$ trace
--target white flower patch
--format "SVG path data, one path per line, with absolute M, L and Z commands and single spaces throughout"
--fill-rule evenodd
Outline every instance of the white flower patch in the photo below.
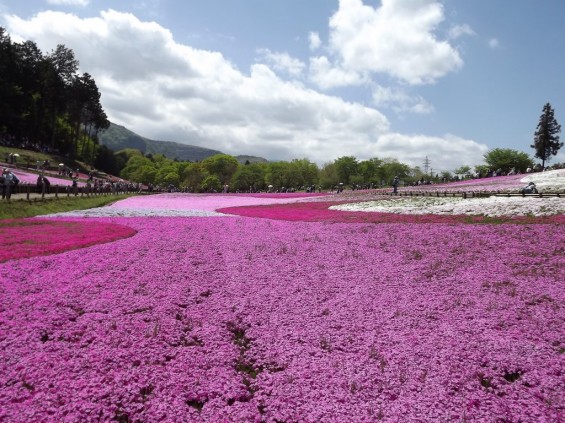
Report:
M 84 210 L 80 210 L 51 214 L 43 217 L 212 217 L 227 216 L 226 214 L 218 213 L 213 211 L 199 210 L 192 210 L 184 209 L 180 210 L 170 209 L 148 208 L 120 208 L 108 206 L 109 207 L 103 207 Z
M 343 204 L 329 207 L 333 210 L 407 214 L 470 215 L 480 215 L 493 217 L 502 216 L 524 216 L 528 215 L 545 216 L 565 213 L 565 199 L 557 197 L 540 198 L 534 197 L 497 197 L 464 199 L 459 197 L 450 198 L 418 197 L 403 197 L 393 199 L 356 203 Z
M 560 169 L 556 170 L 531 174 L 521 179 L 525 186 L 528 182 L 534 182 L 538 190 L 542 192 L 546 190 L 554 192 L 561 191 L 565 191 L 565 169 Z

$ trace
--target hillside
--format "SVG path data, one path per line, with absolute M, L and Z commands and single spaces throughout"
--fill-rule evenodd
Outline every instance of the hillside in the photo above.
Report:
M 270 161 L 266 159 L 261 157 L 245 155 L 237 155 L 239 156 L 235 156 L 239 163 L 245 164 L 248 160 L 249 163 L 267 163 Z
M 184 161 L 200 161 L 210 156 L 221 153 L 220 151 L 196 146 L 167 141 L 158 141 L 145 138 L 133 132 L 122 126 L 111 123 L 110 127 L 105 131 L 99 133 L 99 140 L 101 144 L 106 146 L 114 151 L 117 151 L 128 148 L 133 148 L 141 151 L 145 154 L 162 154 L 171 159 L 176 159 Z

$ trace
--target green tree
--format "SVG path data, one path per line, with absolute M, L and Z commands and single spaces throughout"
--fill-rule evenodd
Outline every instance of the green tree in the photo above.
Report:
M 209 174 L 203 167 L 201 163 L 192 163 L 184 170 L 184 180 L 182 185 L 186 187 L 191 191 L 195 192 L 200 190 L 201 185 L 204 180 Z
M 500 170 L 504 173 L 508 173 L 512 169 L 521 173 L 525 172 L 528 167 L 533 167 L 533 161 L 526 153 L 510 149 L 497 148 L 487 152 L 484 156 L 485 161 L 491 170 L 495 171 Z
M 362 182 L 367 184 L 370 183 L 377 185 L 380 183 L 379 176 L 379 170 L 384 162 L 380 159 L 375 157 L 368 160 L 363 161 L 359 162 L 358 169 L 359 174 L 362 178 Z
M 563 142 L 560 142 L 559 134 L 561 130 L 561 126 L 557 122 L 554 116 L 554 111 L 550 103 L 546 103 L 543 108 L 542 114 L 539 121 L 534 137 L 534 144 L 530 146 L 535 149 L 536 152 L 535 157 L 542 160 L 542 169 L 545 168 L 545 162 L 550 160 L 551 156 L 556 155 L 561 147 L 563 147 Z
M 335 160 L 334 164 L 335 163 L 337 175 L 341 183 L 348 185 L 350 184 L 350 178 L 354 175 L 358 175 L 358 163 L 357 159 L 353 156 L 344 156 Z
M 327 163 L 323 165 L 320 171 L 320 183 L 323 188 L 327 189 L 336 186 L 339 182 L 339 178 L 337 173 L 335 161 L 330 163 Z
M 215 175 L 209 175 L 201 182 L 200 189 L 205 192 L 220 192 L 222 189 L 222 184 L 219 178 Z
M 230 180 L 237 170 L 239 166 L 239 163 L 235 157 L 225 154 L 216 154 L 205 159 L 201 162 L 204 169 L 210 173 L 211 175 L 215 175 L 220 180 L 221 184 L 229 184 Z
M 101 145 L 97 152 L 96 158 L 94 162 L 94 166 L 98 169 L 109 174 L 114 175 L 119 175 L 122 168 L 126 163 L 119 161 L 117 157 L 111 149 L 104 145 Z
M 154 168 L 155 167 L 152 161 L 143 156 L 140 151 L 139 153 L 131 156 L 128 160 L 124 168 L 121 170 L 120 175 L 121 178 L 131 181 L 140 182 L 137 178 L 140 176 L 137 173 L 140 168 L 146 166 Z
M 480 177 L 483 177 L 487 175 L 489 171 L 489 166 L 487 165 L 476 165 L 475 167 L 474 165 L 474 170 L 477 175 L 480 175 Z
M 161 167 L 157 171 L 155 178 L 155 183 L 161 185 L 166 186 L 170 185 L 179 186 L 180 178 L 180 173 L 176 165 L 172 161 L 168 160 L 164 164 L 163 162 Z
M 442 180 L 449 181 L 452 179 L 453 175 L 448 171 L 442 171 L 440 175 L 440 177 Z
M 305 159 L 293 159 L 289 164 L 289 170 L 288 168 L 290 183 L 289 181 L 289 186 L 298 188 L 303 186 L 305 187 L 314 185 L 318 183 L 319 175 L 319 170 L 316 164 L 304 158 Z
M 142 165 L 133 173 L 132 178 L 133 181 L 138 182 L 145 184 L 151 184 L 156 185 L 156 178 L 158 171 L 154 166 L 150 165 Z M 178 181 L 178 174 L 177 179 Z
M 239 168 L 232 178 L 231 186 L 231 190 L 248 191 L 251 189 L 256 190 L 261 190 L 265 188 L 265 184 L 266 166 L 256 163 L 252 164 L 250 163 Z
M 471 168 L 471 167 L 467 165 L 464 165 L 454 170 L 454 172 L 456 175 L 460 175 L 465 176 L 465 177 L 470 176 Z
M 285 187 L 286 188 L 291 188 L 292 181 L 290 175 L 290 167 L 288 162 L 280 161 L 278 162 L 271 162 L 268 164 L 266 176 L 265 178 L 267 183 L 273 186 L 278 189 Z
M 385 185 L 390 185 L 396 175 L 403 180 L 410 176 L 411 171 L 410 167 L 406 164 L 402 163 L 395 159 L 385 159 L 380 169 L 380 175 Z

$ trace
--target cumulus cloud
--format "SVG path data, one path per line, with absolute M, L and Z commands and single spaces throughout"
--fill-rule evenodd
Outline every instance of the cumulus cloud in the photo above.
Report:
M 108 10 L 93 18 L 82 19 L 74 15 L 57 12 L 43 12 L 27 20 L 12 15 L 4 17 L 9 34 L 35 41 L 43 51 L 50 51 L 61 43 L 72 49 L 80 62 L 81 70 L 91 74 L 100 88 L 102 105 L 111 120 L 149 138 L 174 141 L 216 149 L 229 154 L 246 154 L 284 160 L 305 157 L 320 164 L 344 155 L 352 155 L 362 159 L 378 156 L 391 156 L 418 166 L 426 155 L 432 155 L 452 168 L 461 160 L 474 157 L 484 148 L 480 144 L 454 137 L 431 137 L 391 134 L 389 120 L 378 110 L 309 89 L 300 83 L 283 79 L 274 72 L 276 64 L 288 69 L 300 69 L 301 65 L 290 57 L 266 52 L 265 63 L 255 63 L 246 73 L 239 70 L 219 52 L 200 50 L 176 42 L 171 32 L 154 22 L 143 22 L 131 14 Z M 323 57 L 314 62 L 321 68 L 329 66 Z M 364 74 L 358 73 L 354 77 L 361 81 Z
M 463 63 L 458 51 L 446 41 L 439 40 L 435 35 L 435 31 L 444 18 L 442 5 L 436 0 L 382 0 L 381 6 L 375 7 L 364 4 L 362 0 L 340 0 L 338 9 L 329 22 L 330 34 L 328 47 L 332 54 L 331 66 L 338 69 L 340 73 L 356 75 L 370 73 L 384 74 L 409 84 L 425 84 L 434 82 L 448 73 L 459 69 Z M 324 88 L 328 85 L 319 72 L 312 72 L 312 80 Z M 343 78 L 333 84 L 338 87 L 349 79 Z
M 463 165 L 474 165 L 484 163 L 483 155 L 489 150 L 487 146 L 449 134 L 440 137 L 421 135 L 409 135 L 394 133 L 389 133 L 381 136 L 376 144 L 377 149 L 385 156 L 395 157 L 395 153 L 401 149 L 407 150 L 403 156 L 404 161 L 414 166 L 421 166 L 425 156 L 429 156 L 431 163 L 431 167 L 438 171 L 448 170 L 450 171 Z
M 476 35 L 475 31 L 467 24 L 462 24 L 464 25 L 456 25 L 451 28 L 449 32 L 449 38 L 453 39 L 457 39 L 464 35 L 469 35 L 473 36 Z
M 488 44 L 491 49 L 495 49 L 499 47 L 499 40 L 495 38 L 491 38 L 493 39 L 489 39 Z
M 269 64 L 273 69 L 287 74 L 291 76 L 296 77 L 300 76 L 306 66 L 301 60 L 292 57 L 287 53 L 278 53 L 272 52 L 268 49 L 264 48 L 257 51 L 261 56 L 262 60 Z
M 309 46 L 311 51 L 317 50 L 321 45 L 321 40 L 319 34 L 316 32 L 310 32 L 309 35 Z
M 84 7 L 88 5 L 89 4 L 89 0 L 47 0 L 47 3 L 51 5 L 75 6 L 80 6 Z
M 376 86 L 373 90 L 373 102 L 378 107 L 389 107 L 398 113 L 405 113 L 428 114 L 433 112 L 434 110 L 433 106 L 420 96 L 409 95 L 407 92 L 400 88 L 395 88 Z
M 310 79 L 315 82 L 317 86 L 323 89 L 328 89 L 336 87 L 349 86 L 356 86 L 361 85 L 370 81 L 366 73 L 357 72 L 334 66 L 326 56 L 310 57 L 309 74 Z

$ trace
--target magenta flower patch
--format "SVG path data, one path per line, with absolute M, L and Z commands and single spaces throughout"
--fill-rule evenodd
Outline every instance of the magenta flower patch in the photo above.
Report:
M 564 372 L 565 270 L 563 263 L 565 236 L 562 225 L 462 225 L 455 222 L 427 224 L 326 223 L 232 217 L 174 217 L 82 219 L 94 229 L 99 225 L 128 225 L 138 232 L 136 236 L 50 256 L 13 260 L 0 264 L 0 422 L 42 421 L 287 422 L 420 422 L 461 421 L 556 422 L 564 420 Z
M 332 210 L 328 208 L 341 202 L 327 202 L 317 201 L 315 202 L 304 202 L 284 204 L 274 204 L 258 206 L 246 206 L 221 208 L 216 211 L 223 213 L 248 217 L 272 219 L 292 221 L 323 222 L 374 223 L 470 223 L 552 223 L 565 224 L 565 215 L 542 216 L 538 217 L 530 216 L 499 217 L 493 218 L 478 216 L 456 215 L 439 215 L 425 214 L 421 215 L 389 213 L 373 213 L 349 211 Z
M 59 220 L 55 221 L 42 219 L 19 219 L 15 220 L 0 220 L 0 262 L 16 259 L 52 254 L 116 240 L 134 235 L 137 231 L 124 225 L 109 223 L 102 223 L 90 221 L 67 221 Z

